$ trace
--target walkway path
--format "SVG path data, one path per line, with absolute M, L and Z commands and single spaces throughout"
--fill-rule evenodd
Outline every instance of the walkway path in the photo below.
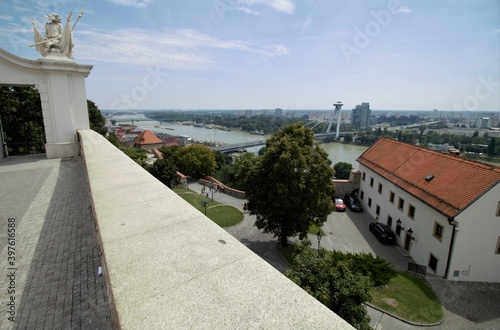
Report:
M 0 241 L 2 245 L 0 289 L 0 329 L 111 329 L 109 304 L 102 278 L 96 274 L 100 263 L 100 256 L 91 209 L 85 170 L 79 157 L 64 159 L 46 159 L 46 155 L 5 158 L 0 165 Z M 7 264 L 7 228 L 8 218 L 15 224 L 15 257 L 12 264 Z M 16 304 L 9 307 L 8 313 L 6 304 L 13 300 Z M 10 273 L 16 273 L 12 281 L 6 276 Z M 15 323 L 7 318 L 15 315 Z M 15 291 L 8 291 L 8 286 L 15 287 Z
M 435 330 L 450 330 L 467 329 L 496 330 L 500 329 L 500 284 L 457 282 L 447 281 L 439 277 L 428 275 L 427 280 L 441 300 L 445 308 L 445 320 L 442 324 L 428 328 Z M 368 224 L 374 220 L 366 212 L 354 213 L 348 211 L 344 213 L 337 212 L 331 213 L 323 227 L 325 234 L 320 243 L 322 247 L 328 250 L 334 250 L 346 252 L 364 252 L 379 255 L 386 260 L 391 261 L 397 270 L 406 271 L 408 262 L 412 259 L 407 257 L 401 247 L 380 244 L 368 228 Z M 230 233 L 258 255 L 282 272 L 287 269 L 288 265 L 276 248 L 277 240 L 272 234 L 263 234 L 254 225 L 255 217 L 245 213 L 244 220 L 235 226 L 224 228 Z M 400 330 L 422 328 L 418 326 L 412 325 L 370 307 L 366 307 L 371 318 L 370 324 L 375 330 L 392 329 Z M 243 211 L 243 204 L 247 201 L 218 192 L 214 194 L 214 200 L 224 204 L 231 205 Z M 196 183 L 189 183 L 189 188 L 198 194 L 203 185 Z M 317 239 L 315 235 L 308 235 L 313 245 L 317 244 Z

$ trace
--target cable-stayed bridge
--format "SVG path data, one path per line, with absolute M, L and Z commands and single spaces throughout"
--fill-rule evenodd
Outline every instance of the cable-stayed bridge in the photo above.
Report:
M 264 139 L 262 140 L 251 141 L 240 143 L 224 145 L 224 146 L 211 147 L 212 150 L 216 151 L 227 152 L 232 151 L 236 151 L 247 148 L 252 147 L 258 146 L 265 145 L 267 140 Z M 359 132 L 341 132 L 337 133 L 322 133 L 314 134 L 314 138 L 317 138 L 336 137 L 338 133 L 338 137 L 342 137 L 349 134 L 355 135 Z

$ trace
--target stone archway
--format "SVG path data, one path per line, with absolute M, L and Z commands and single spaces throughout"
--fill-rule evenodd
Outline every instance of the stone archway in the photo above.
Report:
M 89 129 L 89 124 L 86 93 L 84 80 L 90 73 L 92 65 L 80 65 L 69 59 L 64 57 L 53 59 L 42 58 L 37 60 L 28 60 L 12 54 L 0 48 L 0 84 L 9 85 L 31 85 L 39 90 L 46 138 L 45 146 L 47 158 L 59 158 L 77 156 L 79 152 L 77 134 L 77 129 Z

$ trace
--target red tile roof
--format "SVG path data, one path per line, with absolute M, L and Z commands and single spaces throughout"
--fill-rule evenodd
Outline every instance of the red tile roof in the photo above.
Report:
M 367 167 L 432 207 L 449 217 L 454 217 L 494 186 L 500 182 L 500 167 L 483 164 L 400 142 L 392 139 L 380 138 L 356 160 Z M 428 175 L 434 176 L 429 180 L 425 180 Z
M 135 144 L 140 145 L 163 144 L 163 141 L 157 137 L 154 133 L 149 130 L 145 130 L 140 134 L 137 137 L 134 141 Z

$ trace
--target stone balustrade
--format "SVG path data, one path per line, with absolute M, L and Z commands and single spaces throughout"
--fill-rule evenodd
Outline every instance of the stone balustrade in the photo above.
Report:
M 353 329 L 350 325 L 295 284 L 152 176 L 103 137 L 91 130 L 78 130 L 80 151 L 85 163 L 102 256 L 103 275 L 113 310 L 113 322 L 117 328 L 132 329 Z

